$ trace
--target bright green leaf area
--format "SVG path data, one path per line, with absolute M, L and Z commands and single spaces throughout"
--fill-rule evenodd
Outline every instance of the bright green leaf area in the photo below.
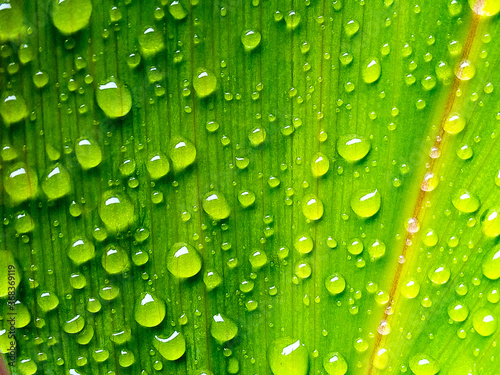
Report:
M 243 374 L 305 375 L 310 374 L 407 374 L 494 375 L 500 372 L 500 286 L 500 145 L 500 0 L 101 0 L 0 0 L 0 342 L 0 348 L 12 374 Z

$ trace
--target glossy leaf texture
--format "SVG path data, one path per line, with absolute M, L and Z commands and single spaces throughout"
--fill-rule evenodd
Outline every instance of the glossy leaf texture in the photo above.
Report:
M 263 374 L 286 375 L 327 374 L 495 374 L 499 372 L 500 184 L 500 75 L 500 2 L 496 0 L 329 0 L 157 0 L 58 0 L 0 0 L 0 199 L 3 224 L 0 233 L 0 347 L 12 374 Z

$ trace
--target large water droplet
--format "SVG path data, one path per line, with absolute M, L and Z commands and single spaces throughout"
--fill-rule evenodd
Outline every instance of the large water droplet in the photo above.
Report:
M 241 37 L 241 41 L 246 51 L 250 51 L 254 49 L 260 44 L 261 40 L 261 33 L 255 30 L 247 30 L 242 33 Z
M 211 191 L 206 194 L 203 200 L 202 205 L 204 210 L 213 220 L 218 221 L 228 218 L 230 214 L 231 210 L 223 194 L 216 191 Z
M 135 305 L 134 315 L 136 322 L 142 326 L 147 327 L 154 327 L 158 325 L 162 322 L 165 317 L 166 313 L 166 309 L 165 302 L 153 294 L 147 292 L 143 292 L 140 296 Z
M 127 271 L 130 267 L 130 263 L 128 255 L 126 251 L 121 247 L 114 244 L 109 244 L 106 248 L 103 253 L 102 258 L 102 265 L 105 270 L 110 274 L 119 274 Z
M 66 168 L 58 163 L 49 169 L 50 170 L 42 182 L 42 189 L 49 199 L 55 200 L 65 196 L 70 192 L 71 188 L 71 181 L 70 176 Z
M 113 119 L 125 116 L 132 108 L 132 99 L 130 91 L 124 84 L 111 77 L 108 81 L 99 85 L 96 92 L 96 98 L 98 106 L 102 109 L 106 116 Z
M 494 207 L 496 208 L 491 208 L 485 211 L 481 216 L 481 223 L 483 232 L 486 236 L 491 237 L 496 237 L 500 235 L 500 208 Z
M 23 31 L 23 17 L 21 5 L 21 2 L 15 1 L 4 0 L 0 2 L 0 25 L 3 25 L 0 28 L 0 41 L 2 42 L 7 40 L 16 41 Z
M 409 366 L 412 372 L 416 375 L 433 375 L 439 372 L 440 368 L 438 362 L 427 354 L 420 353 L 412 356 L 409 361 Z
M 330 375 L 344 375 L 347 371 L 348 367 L 345 358 L 341 354 L 337 352 L 333 352 L 324 357 L 323 366 L 326 372 Z
M 13 123 L 21 121 L 25 119 L 28 113 L 26 102 L 24 98 L 18 95 L 12 94 L 8 94 L 3 96 L 2 100 L 0 102 L 0 113 L 6 125 L 8 126 Z
M 497 0 L 467 0 L 472 10 L 477 14 L 481 16 L 494 16 L 500 12 L 500 2 Z
M 344 277 L 338 274 L 334 274 L 326 278 L 325 282 L 325 286 L 330 294 L 332 295 L 336 295 L 342 293 L 345 289 L 346 283 Z
M 358 161 L 362 159 L 367 155 L 371 148 L 371 144 L 370 140 L 360 136 L 354 135 L 345 135 L 340 137 L 337 142 L 337 150 L 341 157 L 343 157 L 346 161 L 353 162 Z
M 151 179 L 156 180 L 161 178 L 168 174 L 170 170 L 170 163 L 165 155 L 161 152 L 157 152 L 149 156 L 148 160 L 146 162 L 146 167 L 151 178 Z
M 148 58 L 153 56 L 164 49 L 165 47 L 163 39 L 163 35 L 159 31 L 152 27 L 146 27 L 142 33 L 138 37 L 140 49 L 141 52 L 144 57 Z
M 274 375 L 305 375 L 308 373 L 309 365 L 308 351 L 304 344 L 300 340 L 296 340 L 289 337 L 284 337 L 275 340 L 268 346 L 268 357 L 270 368 Z
M 126 193 L 118 191 L 107 191 L 102 194 L 101 201 L 99 207 L 99 215 L 101 219 L 108 228 L 113 231 L 122 231 L 127 229 L 134 223 L 134 205 Z
M 181 137 L 174 137 L 171 142 L 171 146 L 169 151 L 169 155 L 172 161 L 173 166 L 175 171 L 179 172 L 185 169 L 194 163 L 196 159 L 196 149 L 193 143 L 188 140 Z
M 186 341 L 184 335 L 178 331 L 174 331 L 170 336 L 166 337 L 163 335 L 155 335 L 153 342 L 153 345 L 164 358 L 170 361 L 174 361 L 178 359 L 184 355 L 186 348 Z
M 455 208 L 460 211 L 466 213 L 472 213 L 478 210 L 480 205 L 480 200 L 465 189 L 461 188 L 453 194 L 452 199 L 452 203 Z
M 188 278 L 194 276 L 201 270 L 202 262 L 200 254 L 196 251 L 194 247 L 186 243 L 180 242 L 173 244 L 167 255 L 167 268 L 173 275 L 179 278 Z
M 482 261 L 482 271 L 485 277 L 489 279 L 494 280 L 500 278 L 500 245 L 497 245 L 487 252 Z
M 16 163 L 7 170 L 4 179 L 4 186 L 5 190 L 9 195 L 14 203 L 19 203 L 32 198 L 36 195 L 38 187 L 38 179 L 36 173 L 24 163 Z
M 487 308 L 481 308 L 474 312 L 472 319 L 473 326 L 475 331 L 480 335 L 485 337 L 490 336 L 497 330 L 497 320 L 491 311 Z
M 206 97 L 210 95 L 215 91 L 217 84 L 217 80 L 215 75 L 209 71 L 203 68 L 198 69 L 196 74 L 193 78 L 193 86 L 198 96 L 202 98 Z
M 91 0 L 53 0 L 52 7 L 52 17 L 55 27 L 63 34 L 72 34 L 82 29 L 88 25 L 92 11 L 92 4 Z
M 362 69 L 362 77 L 364 81 L 364 82 L 369 84 L 374 82 L 378 80 L 381 74 L 381 65 L 378 59 L 374 58 L 367 61 L 366 61 Z
M 82 168 L 86 170 L 93 168 L 97 166 L 101 163 L 102 159 L 102 152 L 100 147 L 97 142 L 90 138 L 80 138 L 76 143 L 75 149 L 75 153 L 78 161 Z
M 68 257 L 77 265 L 82 264 L 94 258 L 95 254 L 95 246 L 90 240 L 85 237 L 75 237 L 72 243 L 67 250 Z
M 213 316 L 212 319 L 210 330 L 211 335 L 219 342 L 222 343 L 226 342 L 234 338 L 238 332 L 238 328 L 235 322 L 226 316 L 220 313 Z
M 314 194 L 307 194 L 303 197 L 302 204 L 302 211 L 304 216 L 309 220 L 315 221 L 320 219 L 323 215 L 324 209 L 322 201 Z
M 351 207 L 354 212 L 359 216 L 363 218 L 367 218 L 372 216 L 376 214 L 380 209 L 381 203 L 381 198 L 380 194 L 377 189 L 373 190 L 367 189 L 360 189 L 353 194 L 351 198 Z

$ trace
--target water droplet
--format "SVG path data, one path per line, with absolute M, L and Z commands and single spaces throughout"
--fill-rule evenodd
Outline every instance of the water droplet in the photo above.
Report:
M 73 239 L 72 244 L 68 247 L 67 252 L 68 257 L 77 265 L 85 263 L 94 258 L 95 254 L 95 246 L 90 240 L 85 237 L 77 237 Z
M 473 78 L 475 74 L 476 70 L 475 66 L 473 65 L 471 61 L 467 60 L 463 60 L 456 66 L 455 70 L 455 74 L 457 78 L 463 81 L 469 80 Z
M 250 132 L 248 136 L 249 140 L 252 145 L 252 146 L 256 147 L 260 145 L 265 141 L 266 137 L 266 132 L 264 128 L 256 127 L 258 128 L 255 128 Z
M 369 84 L 374 82 L 378 80 L 381 74 L 381 65 L 378 59 L 379 58 L 374 58 L 365 62 L 363 67 L 362 70 L 362 77 L 364 81 L 364 82 Z
M 474 312 L 472 317 L 472 321 L 474 329 L 479 335 L 487 337 L 492 335 L 497 329 L 497 319 L 493 315 L 491 311 L 487 308 L 481 308 Z
M 472 10 L 477 14 L 481 16 L 492 17 L 500 12 L 500 3 L 496 0 L 469 0 L 469 4 Z
M 360 189 L 353 194 L 351 198 L 350 204 L 352 209 L 359 217 L 364 218 L 368 218 L 373 216 L 380 210 L 381 204 L 381 198 L 380 194 L 377 189 L 373 190 L 369 189 Z
M 186 341 L 184 335 L 178 331 L 174 331 L 170 336 L 166 337 L 163 335 L 155 335 L 154 337 L 153 344 L 156 349 L 165 359 L 170 361 L 174 361 L 178 359 L 184 355 L 186 348 Z
M 437 285 L 441 285 L 447 283 L 450 277 L 451 273 L 449 268 L 445 265 L 439 265 L 441 266 L 434 267 L 429 270 L 428 275 L 429 279 L 435 284 Z
M 412 356 L 409 361 L 409 366 L 412 372 L 416 375 L 432 375 L 436 374 L 440 371 L 440 367 L 437 361 L 428 355 L 423 353 L 419 353 Z
M 23 32 L 23 15 L 21 6 L 22 2 L 11 1 L 5 0 L 0 2 L 0 23 L 2 26 L 0 29 L 0 42 L 7 40 L 16 41 Z
M 376 240 L 372 242 L 373 243 L 369 246 L 368 251 L 369 255 L 372 260 L 376 260 L 379 259 L 385 255 L 386 247 L 385 243 L 381 241 L 377 240 Z
M 341 157 L 343 157 L 346 161 L 353 162 L 358 161 L 362 159 L 367 155 L 371 148 L 371 144 L 370 140 L 360 136 L 354 135 L 346 135 L 339 137 L 337 144 L 337 150 Z
M 107 82 L 98 85 L 96 93 L 96 98 L 98 106 L 102 109 L 106 116 L 113 119 L 122 117 L 129 113 L 132 107 L 132 99 L 130 91 L 126 86 L 114 78 L 110 78 Z
M 330 163 L 326 155 L 325 155 L 320 152 L 319 152 L 313 156 L 313 159 L 311 163 L 311 170 L 314 177 L 318 178 L 326 174 L 327 173 L 329 169 Z
M 309 361 L 307 348 L 305 346 L 300 340 L 296 340 L 289 337 L 275 339 L 268 347 L 268 359 L 271 370 L 274 375 L 307 375 L 309 367 Z
M 408 278 L 410 279 L 405 280 L 402 285 L 401 288 L 401 294 L 405 297 L 409 299 L 415 298 L 419 294 L 420 288 L 420 283 L 412 278 Z
M 42 189 L 49 199 L 55 200 L 65 196 L 70 192 L 71 188 L 71 181 L 70 176 L 66 168 L 62 165 L 58 163 L 50 168 L 50 170 L 42 182 Z
M 16 163 L 8 169 L 4 176 L 4 189 L 9 195 L 12 201 L 16 204 L 32 198 L 36 195 L 38 187 L 38 179 L 36 173 L 24 163 Z
M 300 253 L 304 254 L 308 253 L 312 251 L 314 246 L 314 243 L 311 237 L 307 234 L 303 234 L 296 237 L 294 241 L 294 246 L 296 250 Z
M 22 234 L 31 232 L 34 228 L 35 226 L 34 221 L 30 214 L 24 211 L 23 211 L 15 215 L 15 227 L 16 231 L 18 234 Z
M 500 12 L 500 3 L 496 0 L 467 0 L 472 10 L 477 14 L 481 16 L 494 16 Z
M 261 40 L 261 33 L 255 30 L 247 30 L 242 33 L 241 37 L 241 41 L 246 51 L 250 51 L 254 49 L 260 44 Z
M 482 229 L 484 234 L 489 237 L 496 237 L 500 235 L 500 209 L 496 208 L 491 208 L 487 210 L 481 215 L 481 219 Z
M 185 18 L 186 17 L 188 13 L 187 12 L 180 1 L 176 0 L 175 0 L 170 3 L 168 9 L 173 18 L 177 20 L 181 20 Z
M 290 10 L 284 17 L 286 25 L 289 30 L 292 30 L 296 28 L 300 24 L 301 16 L 296 11 L 292 10 Z
M 72 34 L 82 29 L 88 25 L 92 11 L 92 4 L 91 0 L 53 0 L 52 5 L 52 19 L 55 27 L 63 34 L 67 35 Z
M 238 200 L 243 208 L 246 208 L 254 204 L 255 200 L 255 195 L 252 191 L 248 190 L 244 190 L 243 192 L 242 190 L 238 196 Z
M 170 170 L 170 163 L 165 155 L 161 152 L 157 152 L 149 156 L 149 157 L 146 163 L 146 167 L 151 178 L 151 179 L 156 180 L 161 178 L 167 175 Z
M 213 221 L 219 221 L 228 218 L 231 212 L 230 207 L 222 193 L 215 191 L 211 191 L 206 194 L 203 200 L 202 205 L 205 212 L 210 216 Z
M 315 221 L 320 219 L 323 215 L 324 209 L 322 201 L 317 197 L 313 194 L 307 194 L 303 197 L 302 204 L 302 210 L 303 214 L 306 218 L 306 219 Z
M 263 267 L 263 266 L 267 264 L 268 258 L 265 252 L 264 251 L 256 250 L 250 255 L 249 256 L 249 261 L 252 267 L 252 270 L 256 271 Z
M 23 97 L 10 93 L 12 94 L 5 94 L 0 102 L 0 113 L 6 125 L 10 127 L 10 124 L 18 122 L 23 120 L 28 116 L 28 111 L 25 99 Z
M 344 375 L 347 371 L 348 367 L 345 358 L 341 354 L 337 352 L 333 352 L 324 357 L 323 366 L 326 372 L 330 375 Z
M 37 299 L 37 303 L 40 308 L 43 312 L 47 312 L 56 309 L 59 304 L 59 300 L 55 293 L 47 291 L 44 291 L 39 294 Z
M 134 205 L 126 193 L 118 191 L 107 191 L 102 194 L 99 209 L 99 216 L 106 226 L 106 227 L 112 231 L 122 231 L 127 229 L 134 223 Z
M 80 332 L 84 327 L 85 326 L 85 322 L 84 318 L 80 315 L 75 315 L 74 317 L 66 321 L 63 325 L 63 330 L 67 333 L 72 334 Z
M 452 197 L 452 203 L 455 208 L 460 211 L 466 213 L 471 213 L 475 212 L 479 209 L 480 203 L 479 199 L 463 188 L 461 188 L 454 193 Z
M 216 89 L 217 84 L 217 80 L 215 75 L 209 71 L 203 68 L 199 68 L 196 74 L 193 78 L 193 86 L 198 96 L 202 98 L 206 97 L 212 94 Z
M 214 289 L 220 285 L 222 281 L 222 278 L 219 273 L 215 270 L 209 270 L 205 272 L 203 276 L 203 280 L 208 291 L 210 291 Z
M 185 169 L 194 163 L 196 159 L 196 149 L 193 143 L 188 140 L 181 137 L 175 136 L 171 142 L 171 146 L 169 150 L 169 155 L 172 161 L 173 167 L 176 172 L 179 172 Z
M 494 280 L 500 278 L 500 245 L 497 245 L 488 251 L 484 257 L 482 261 L 482 271 L 485 277 L 489 279 Z
M 78 161 L 82 168 L 86 170 L 93 168 L 97 166 L 101 163 L 102 159 L 102 152 L 100 147 L 97 142 L 89 138 L 80 138 L 76 143 L 75 150 L 76 156 Z
M 152 57 L 165 48 L 164 42 L 163 40 L 163 36 L 160 31 L 155 30 L 155 28 L 151 27 L 146 27 L 143 31 L 138 38 L 141 54 L 146 58 Z
M 358 31 L 360 27 L 359 22 L 355 20 L 349 20 L 346 24 L 344 28 L 346 35 L 350 37 L 356 34 Z
M 134 315 L 136 322 L 142 326 L 147 327 L 154 327 L 158 325 L 162 322 L 165 317 L 166 313 L 166 309 L 165 302 L 153 294 L 147 292 L 143 292 L 140 296 L 140 298 L 136 301 Z
M 238 327 L 234 321 L 223 314 L 220 313 L 213 316 L 210 328 L 210 333 L 219 343 L 223 343 L 233 339 L 236 335 L 238 331 Z
M 106 248 L 102 256 L 102 265 L 105 270 L 110 274 L 119 274 L 127 271 L 130 267 L 130 263 L 128 255 L 126 251 L 121 247 L 114 244 L 109 244 Z
M 456 301 L 449 305 L 447 311 L 450 318 L 451 319 L 456 322 L 461 322 L 465 321 L 468 316 L 469 312 L 469 309 L 465 305 L 460 302 Z
M 460 159 L 465 160 L 466 160 L 470 159 L 473 155 L 473 149 L 467 144 L 462 144 L 458 150 L 457 148 L 457 155 Z
M 181 242 L 173 244 L 167 255 L 167 268 L 175 277 L 182 278 L 188 278 L 194 276 L 201 270 L 202 264 L 202 260 L 200 254 L 196 251 L 194 247 L 186 243 Z
M 328 291 L 331 295 L 337 295 L 341 293 L 345 290 L 346 284 L 344 277 L 338 274 L 333 274 L 326 278 L 325 282 L 325 286 Z

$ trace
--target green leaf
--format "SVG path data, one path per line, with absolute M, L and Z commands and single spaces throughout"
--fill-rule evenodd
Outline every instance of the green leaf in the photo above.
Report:
M 327 374 L 496 374 L 498 370 L 500 247 L 500 148 L 497 141 L 500 122 L 499 66 L 500 2 L 496 0 L 401 1 L 233 0 L 94 1 L 86 0 L 1 0 L 0 5 L 0 157 L 2 230 L 0 234 L 0 348 L 12 374 L 263 374 L 286 375 Z

